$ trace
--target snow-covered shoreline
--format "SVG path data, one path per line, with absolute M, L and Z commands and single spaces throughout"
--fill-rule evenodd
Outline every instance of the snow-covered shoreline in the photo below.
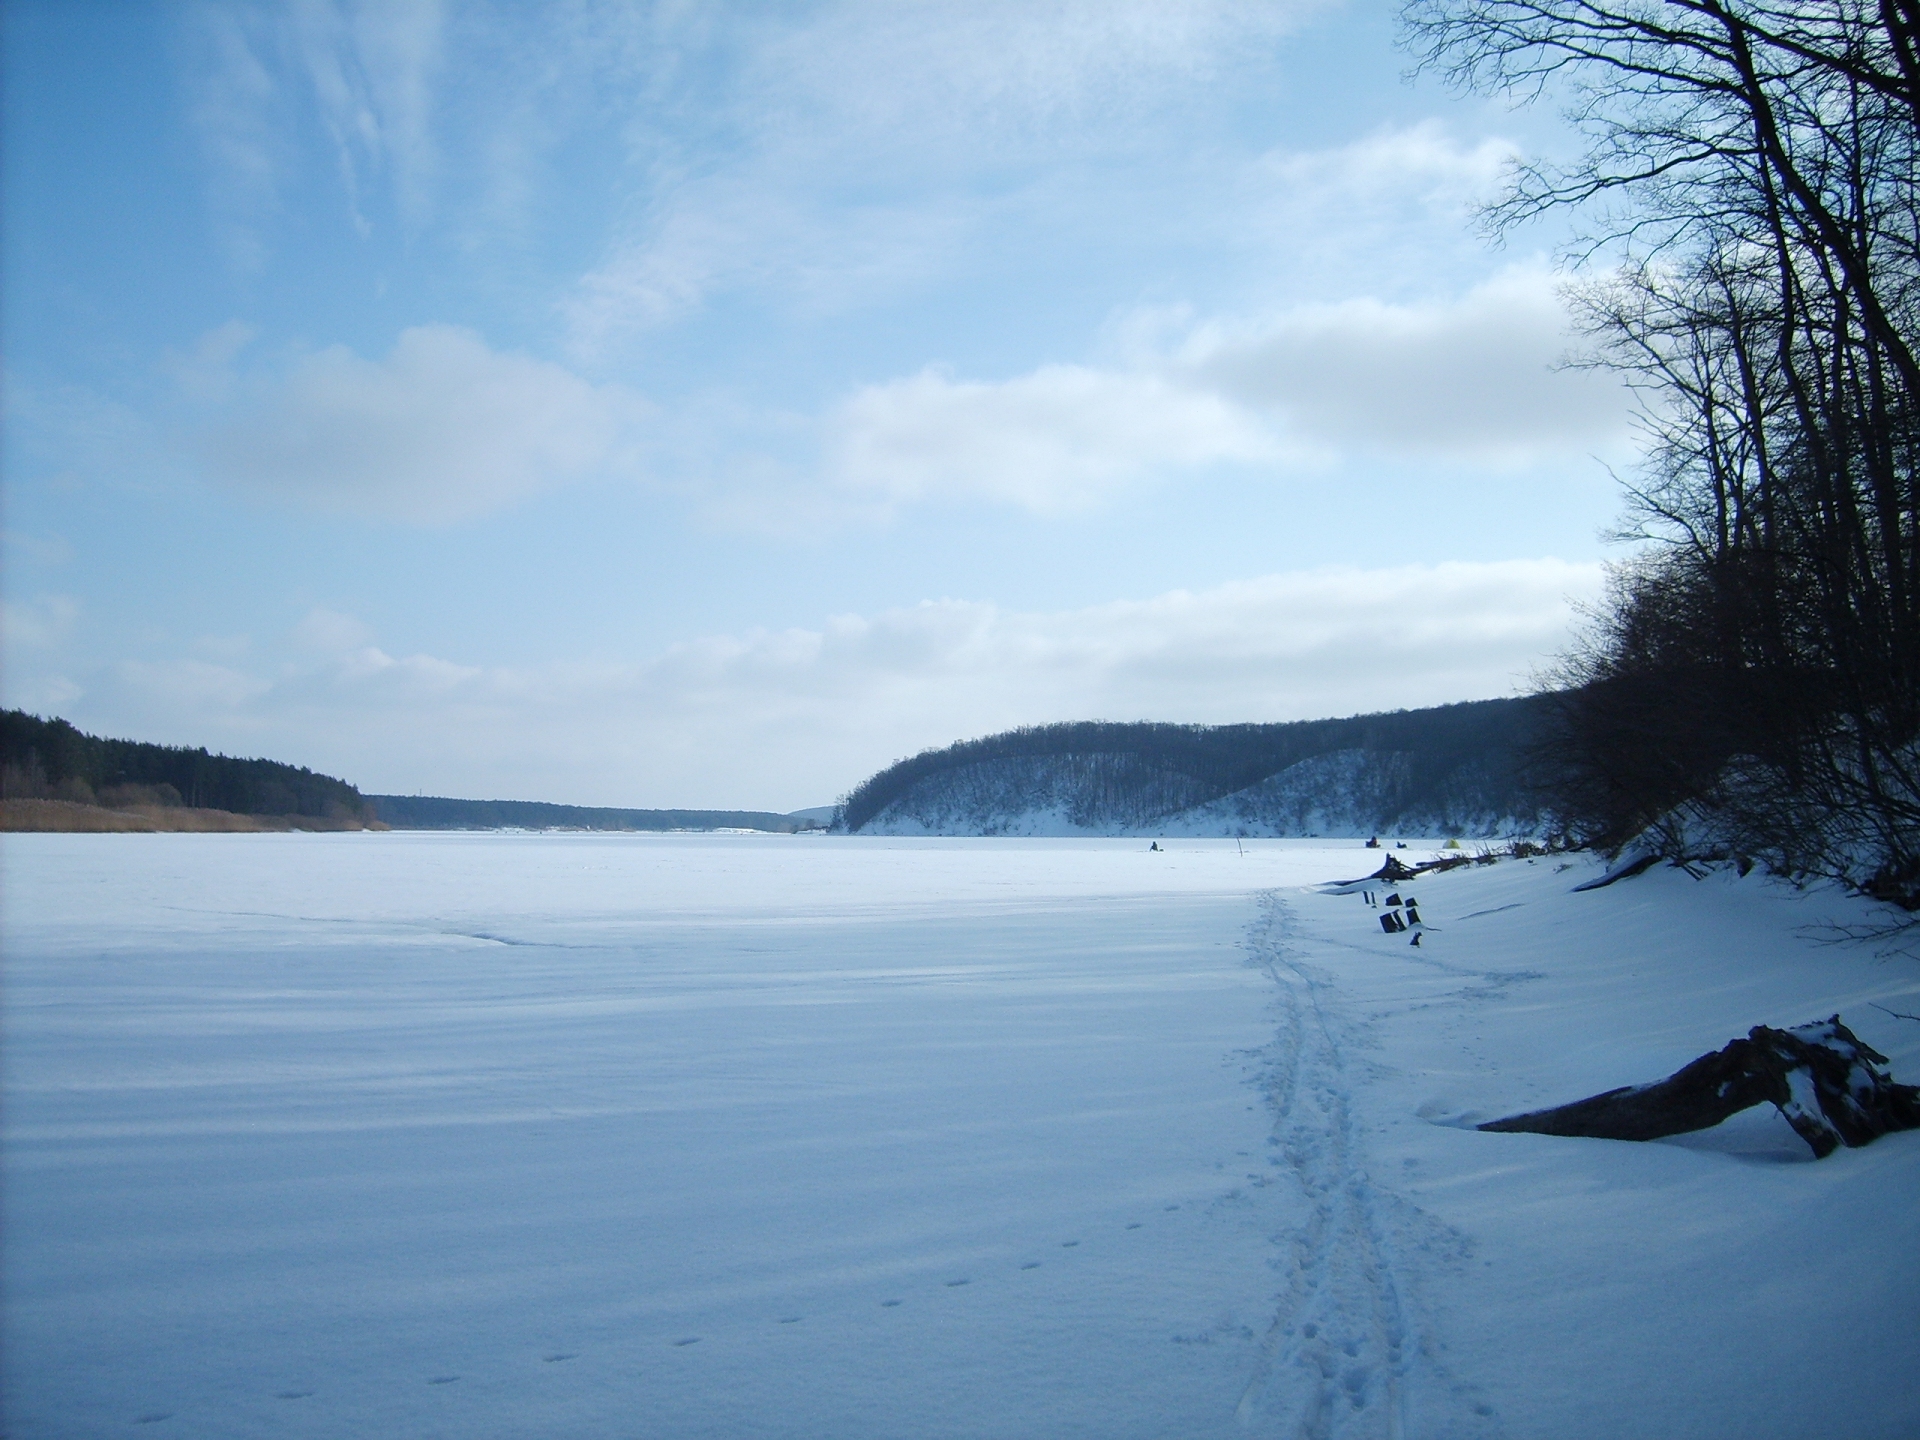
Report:
M 1379 862 L 1353 842 L 930 840 L 392 834 L 360 836 L 7 836 L 4 842 L 5 1415 L 9 1434 L 360 1435 L 1072 1435 L 1901 1436 L 1920 1428 L 1920 1134 L 1814 1162 L 1779 1117 L 1752 1111 L 1716 1131 L 1645 1146 L 1473 1132 L 1472 1121 L 1660 1076 L 1756 1023 L 1790 1024 L 1837 1011 L 1906 1078 L 1920 1077 L 1920 1028 L 1872 1007 L 1920 1013 L 1920 964 L 1812 944 L 1798 928 L 1854 907 L 1844 896 L 1668 871 L 1576 896 L 1591 861 L 1510 862 L 1422 880 L 1423 946 L 1383 934 L 1360 898 L 1312 891 Z

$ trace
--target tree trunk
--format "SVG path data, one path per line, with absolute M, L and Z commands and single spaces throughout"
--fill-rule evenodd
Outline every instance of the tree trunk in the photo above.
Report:
M 1663 1081 L 1613 1090 L 1568 1105 L 1487 1122 L 1479 1130 L 1642 1141 L 1709 1128 L 1737 1112 L 1766 1101 L 1773 1102 L 1820 1159 L 1841 1145 L 1859 1147 L 1890 1131 L 1920 1128 L 1920 1088 L 1893 1082 L 1885 1058 L 1851 1033 L 1837 1016 L 1786 1030 L 1757 1026 L 1722 1049 L 1696 1059 Z

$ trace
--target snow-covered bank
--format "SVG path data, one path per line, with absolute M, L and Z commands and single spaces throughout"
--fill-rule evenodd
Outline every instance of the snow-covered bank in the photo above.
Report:
M 1167 803 L 1180 790 L 1179 777 L 1156 776 L 1164 790 L 1158 794 L 1146 780 L 1100 785 L 1083 757 L 1009 757 L 945 770 L 916 785 L 858 827 L 859 833 L 874 836 L 1008 837 L 1359 838 L 1382 835 L 1504 836 L 1539 833 L 1543 817 L 1487 803 L 1518 798 L 1495 787 L 1464 784 L 1484 776 L 1453 777 L 1462 786 L 1422 800 L 1410 800 L 1419 770 L 1414 755 L 1349 748 L 1301 760 L 1244 788 L 1197 803 Z
M 9 1435 L 247 1435 L 1068 1436 L 1898 1436 L 1920 1430 L 1920 1134 L 1820 1161 L 1771 1113 L 1651 1146 L 1476 1133 L 1469 1121 L 1657 1077 L 1758 1022 L 1789 1024 L 1838 1010 L 1905 1080 L 1920 1076 L 1920 1030 L 1869 1005 L 1920 1013 L 1920 965 L 1809 945 L 1793 929 L 1848 902 L 1666 871 L 1581 896 L 1551 860 L 1453 872 L 1415 887 L 1431 929 L 1419 950 L 1381 932 L 1361 900 L 1304 888 L 1378 863 L 1355 844 L 1005 841 L 393 834 L 380 836 L 18 836 L 5 839 L 5 1413 Z

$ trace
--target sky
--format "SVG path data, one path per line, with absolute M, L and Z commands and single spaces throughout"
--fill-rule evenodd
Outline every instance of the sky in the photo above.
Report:
M 255 4 L 8 0 L 0 122 L 0 363 L 4 363 L 0 698 L 94 732 L 280 759 L 344 777 L 365 790 L 624 806 L 790 808 L 826 804 L 896 757 L 1013 726 L 1064 720 L 1283 721 L 1516 694 L 1535 682 L 1598 590 L 1634 441 L 1630 400 L 1610 376 L 1576 366 L 1550 226 L 1489 238 L 1474 218 L 1513 162 L 1569 143 L 1550 107 L 1516 110 L 1408 73 L 1391 5 L 1352 0 L 724 4 L 299 0 Z

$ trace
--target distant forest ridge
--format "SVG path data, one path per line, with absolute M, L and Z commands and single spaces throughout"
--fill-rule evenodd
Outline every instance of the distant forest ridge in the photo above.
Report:
M 1022 728 L 937 749 L 897 762 L 863 782 L 845 798 L 842 824 L 848 832 L 960 834 L 1125 833 L 1151 831 L 1204 834 L 1460 833 L 1536 825 L 1539 801 L 1522 774 L 1545 707 L 1538 696 L 1303 722 L 1209 726 L 1154 723 L 1079 722 Z
M 758 811 L 626 809 L 573 806 L 529 801 L 469 800 L 429 796 L 368 795 L 381 821 L 396 830 L 474 830 L 507 828 L 645 832 L 728 829 L 786 833 L 825 827 L 805 818 Z
M 62 718 L 42 719 L 19 710 L 0 711 L 0 797 L 15 799 L 62 799 L 90 804 L 143 803 L 221 810 L 245 815 L 292 816 L 365 823 L 374 819 L 366 797 L 346 781 L 279 762 L 211 754 L 207 750 L 102 738 L 83 733 Z
M 240 816 L 299 817 L 332 822 L 383 823 L 390 829 L 429 830 L 522 828 L 645 831 L 736 829 L 781 833 L 823 828 L 818 819 L 756 811 L 611 809 L 518 801 L 480 801 L 424 796 L 365 795 L 344 780 L 280 762 L 212 754 L 206 750 L 90 736 L 62 718 L 44 719 L 19 710 L 0 711 L 0 799 L 27 801 L 60 800 L 82 805 L 172 807 L 226 811 Z

